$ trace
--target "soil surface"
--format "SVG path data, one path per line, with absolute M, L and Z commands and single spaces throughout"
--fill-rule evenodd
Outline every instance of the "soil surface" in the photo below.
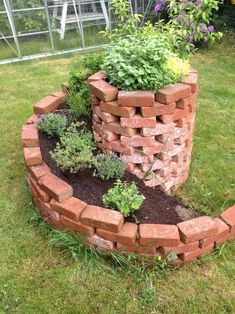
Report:
M 139 179 L 135 176 L 127 172 L 122 179 L 128 182 L 134 181 L 137 185 L 140 192 L 144 195 L 145 199 L 141 207 L 134 214 L 124 220 L 131 222 L 154 224 L 176 224 L 185 219 L 182 215 L 177 214 L 176 208 L 183 207 L 188 213 L 186 220 L 191 218 L 195 215 L 187 209 L 178 198 L 168 195 L 159 187 L 151 188 L 144 185 L 143 181 Z M 114 185 L 115 180 L 111 180 L 105 181 L 93 176 L 93 169 L 87 169 L 75 174 L 62 172 L 57 166 L 55 162 L 50 155 L 50 151 L 54 151 L 58 139 L 50 139 L 43 133 L 39 131 L 40 146 L 44 162 L 49 166 L 53 173 L 63 180 L 70 184 L 73 188 L 74 196 L 92 205 L 95 205 L 103 207 L 102 197 L 107 191 L 110 188 Z M 91 130 L 91 119 L 88 117 L 82 117 L 78 120 L 86 121 L 88 130 Z M 57 113 L 69 115 L 62 110 L 66 108 L 65 104 L 58 109 L 63 109 Z

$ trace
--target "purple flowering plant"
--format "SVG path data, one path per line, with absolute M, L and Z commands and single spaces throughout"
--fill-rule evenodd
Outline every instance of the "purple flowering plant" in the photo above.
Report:
M 168 15 L 169 19 L 166 25 L 174 30 L 175 36 L 178 36 L 180 45 L 179 49 L 189 52 L 193 50 L 196 44 L 203 42 L 214 42 L 222 37 L 222 33 L 216 32 L 213 25 L 211 25 L 211 20 L 213 13 L 218 10 L 220 1 L 216 0 L 157 0 L 154 9 L 157 14 L 161 14 L 162 11 L 165 11 Z

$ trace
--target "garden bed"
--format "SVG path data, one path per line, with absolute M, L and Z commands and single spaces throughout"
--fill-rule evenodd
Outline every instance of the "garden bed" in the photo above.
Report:
M 59 105 L 63 103 L 64 93 L 59 92 L 45 98 L 34 106 L 35 113 L 27 122 L 22 131 L 22 140 L 24 151 L 25 162 L 27 167 L 28 179 L 34 202 L 36 207 L 48 222 L 57 228 L 70 230 L 79 237 L 84 237 L 87 244 L 96 246 L 101 252 L 105 251 L 122 252 L 126 254 L 136 253 L 141 260 L 144 258 L 155 260 L 158 256 L 167 256 L 169 252 L 176 254 L 174 260 L 170 262 L 179 265 L 191 261 L 202 255 L 212 251 L 219 244 L 235 238 L 235 206 L 229 208 L 222 213 L 219 218 L 212 218 L 207 216 L 203 216 L 194 218 L 174 224 L 139 223 L 125 222 L 122 214 L 116 211 L 84 202 L 81 195 L 75 195 L 72 186 L 65 177 L 61 179 L 40 149 L 39 142 L 43 142 L 42 137 L 39 135 L 35 124 L 38 120 L 38 114 L 51 112 L 57 109 Z

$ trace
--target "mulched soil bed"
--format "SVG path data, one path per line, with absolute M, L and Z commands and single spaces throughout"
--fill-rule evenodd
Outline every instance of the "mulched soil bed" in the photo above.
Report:
M 56 145 L 57 139 L 50 139 L 43 133 L 39 131 L 40 146 L 44 162 L 49 166 L 53 173 L 63 180 L 70 184 L 73 188 L 74 196 L 79 198 L 89 204 L 103 207 L 102 197 L 107 191 L 107 190 L 113 186 L 115 180 L 104 181 L 98 178 L 93 176 L 93 169 L 87 169 L 76 174 L 66 173 L 62 172 L 56 165 L 55 161 L 50 157 L 50 151 L 53 151 Z M 135 176 L 127 172 L 122 179 L 128 182 L 135 181 L 140 191 L 145 197 L 145 199 L 140 209 L 133 215 L 124 220 L 131 222 L 161 224 L 176 224 L 182 221 L 175 210 L 177 206 L 181 206 L 185 207 L 179 199 L 173 196 L 166 195 L 164 191 L 160 187 L 152 188 L 146 187 L 142 181 Z M 87 128 L 91 130 L 91 119 L 87 117 L 82 117 L 78 120 L 87 122 Z M 61 110 L 66 109 L 66 105 L 62 105 L 59 109 Z M 60 111 L 61 115 L 64 111 Z

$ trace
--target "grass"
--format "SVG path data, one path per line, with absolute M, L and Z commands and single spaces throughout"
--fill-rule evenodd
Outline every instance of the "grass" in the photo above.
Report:
M 111 313 L 173 313 L 235 313 L 235 293 L 234 289 L 235 273 L 235 243 L 230 243 L 213 254 L 176 271 L 155 269 L 145 271 L 127 266 L 110 267 L 110 262 L 98 257 L 92 252 L 76 248 L 73 239 L 55 231 L 51 231 L 42 223 L 37 221 L 37 228 L 34 222 L 39 219 L 32 212 L 33 207 L 26 182 L 20 139 L 20 128 L 32 111 L 32 106 L 35 102 L 53 91 L 58 90 L 61 82 L 66 80 L 70 70 L 80 65 L 80 57 L 76 56 L 71 58 L 51 58 L 38 61 L 8 65 L 0 67 L 0 168 L 1 178 L 0 201 L 0 313 L 69 313 L 89 314 L 94 313 L 104 314 Z M 233 38 L 229 38 L 207 50 L 200 51 L 192 57 L 191 63 L 200 72 L 200 86 L 192 164 L 190 179 L 177 193 L 186 202 L 197 208 L 203 213 L 217 214 L 224 208 L 235 203 L 234 170 L 235 105 L 234 76 L 235 71 Z

